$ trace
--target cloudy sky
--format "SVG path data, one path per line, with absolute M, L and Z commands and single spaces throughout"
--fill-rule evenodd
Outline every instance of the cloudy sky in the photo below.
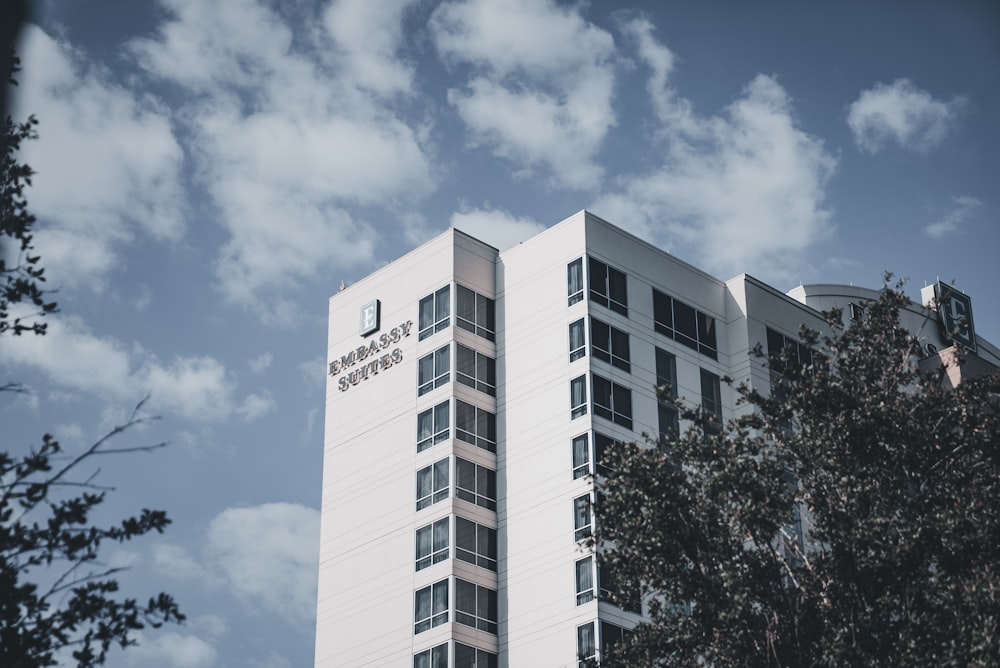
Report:
M 0 381 L 23 381 L 32 393 L 0 396 L 3 448 L 23 448 L 51 431 L 70 449 L 81 448 L 119 422 L 146 393 L 158 422 L 122 437 L 124 446 L 169 440 L 165 451 L 102 461 L 101 481 L 116 486 L 111 513 L 164 507 L 175 521 L 168 533 L 109 552 L 109 562 L 133 567 L 123 578 L 135 594 L 172 591 L 189 617 L 188 625 L 144 634 L 141 647 L 113 656 L 111 667 L 294 667 L 311 665 L 324 396 L 325 320 L 328 295 L 453 225 L 503 248 L 586 208 L 724 279 L 745 271 L 785 290 L 803 283 L 838 282 L 878 287 L 884 269 L 909 278 L 911 295 L 940 276 L 971 295 L 978 332 L 1000 343 L 997 252 L 1000 247 L 1000 9 L 992 2 L 801 3 L 509 0 L 145 0 L 40 1 L 19 45 L 24 64 L 14 114 L 38 116 L 40 137 L 23 151 L 37 175 L 28 197 L 38 221 L 37 245 L 61 308 L 45 337 L 0 340 Z

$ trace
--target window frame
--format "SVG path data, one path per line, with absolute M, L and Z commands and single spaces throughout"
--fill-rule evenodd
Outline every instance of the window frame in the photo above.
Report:
M 588 271 L 590 299 L 597 303 L 628 318 L 627 274 L 594 257 L 588 256 Z
M 497 505 L 497 490 L 496 471 L 490 468 L 456 456 L 455 489 L 456 498 L 489 510 L 496 511 Z M 472 490 L 462 486 L 462 469 L 468 470 L 467 466 L 471 466 L 474 482 L 476 488 Z M 492 497 L 488 494 L 492 491 Z
M 484 586 L 455 577 L 455 622 L 496 635 L 498 630 L 498 597 L 496 591 Z M 473 595 L 474 610 L 471 611 L 463 607 L 470 591 Z
M 449 643 L 445 642 L 436 646 L 416 653 L 413 657 L 413 668 L 448 668 L 449 647 Z
M 448 559 L 450 550 L 450 516 L 446 516 L 415 530 L 415 571 L 419 571 Z M 423 531 L 430 535 L 428 549 L 422 554 L 421 545 L 421 535 Z M 443 534 L 443 546 L 438 543 Z
M 498 668 L 498 655 L 483 649 L 455 641 L 455 668 Z M 460 656 L 458 652 L 463 652 L 467 654 L 470 651 L 474 654 L 470 657 Z M 465 663 L 467 658 L 471 658 L 471 663 Z M 464 663 L 459 663 L 460 659 Z
M 576 606 L 583 605 L 596 599 L 596 575 L 594 571 L 594 558 L 592 554 L 578 560 L 575 563 L 576 599 Z
M 456 342 L 455 378 L 457 382 L 494 397 L 496 396 L 496 360 L 490 356 Z M 468 359 L 462 360 L 463 355 L 467 357 L 470 352 L 472 356 L 472 376 L 462 369 L 464 361 L 467 365 Z M 486 378 L 480 378 L 481 374 Z
M 583 258 L 581 257 L 574 260 L 567 265 L 567 297 L 568 306 L 571 306 L 582 301 L 584 297 L 585 287 L 583 272 Z
M 445 400 L 417 414 L 417 452 L 421 452 L 437 444 L 446 440 L 450 437 L 450 400 Z M 430 422 L 430 432 L 425 436 L 421 437 L 422 421 L 429 416 Z
M 721 377 L 701 367 L 700 371 L 701 381 L 701 408 L 704 413 L 715 418 L 714 421 L 706 421 L 706 430 L 716 434 L 722 427 L 723 414 L 721 394 Z
M 449 326 L 451 312 L 450 283 L 420 300 L 418 304 L 418 341 L 422 341 L 436 333 L 445 329 Z M 425 324 L 425 303 L 430 303 L 430 316 L 431 322 Z
M 569 359 L 571 363 L 586 356 L 587 346 L 586 323 L 583 317 L 569 324 Z M 576 334 L 577 341 L 574 340 L 574 334 Z
M 586 668 L 590 661 L 597 659 L 597 641 L 595 629 L 595 622 L 591 621 L 577 627 L 577 646 L 578 664 L 579 668 Z
M 585 374 L 570 380 L 570 394 L 571 420 L 587 415 L 588 409 L 587 375 Z
M 591 373 L 591 400 L 594 415 L 604 418 L 629 429 L 633 429 L 633 413 L 631 389 L 616 383 L 595 373 Z M 606 396 L 610 401 L 610 405 L 598 403 L 599 397 L 602 401 Z
M 416 512 L 448 498 L 450 494 L 450 457 L 446 457 L 417 471 L 416 480 Z M 430 476 L 430 491 L 421 497 L 421 475 L 426 473 Z
M 685 302 L 653 287 L 653 318 L 655 331 L 671 339 L 712 359 L 718 359 L 718 342 L 716 318 Z M 693 318 L 688 327 L 682 327 L 678 322 L 678 313 L 684 314 L 685 320 Z
M 574 507 L 574 540 L 578 542 L 584 540 L 593 535 L 594 522 L 593 511 L 593 502 L 590 492 L 581 496 L 576 497 L 573 501 Z
M 455 431 L 457 439 L 465 442 L 495 454 L 497 445 L 496 424 L 496 414 L 473 404 L 456 399 L 456 408 Z M 470 414 L 471 408 L 472 427 L 475 431 L 470 431 L 468 421 Z
M 573 463 L 573 479 L 579 479 L 591 474 L 591 450 L 589 432 L 586 432 L 573 438 L 571 444 Z
M 491 341 L 495 341 L 495 300 L 462 285 L 456 283 L 456 326 Z M 472 299 L 472 315 L 473 320 L 469 320 L 468 313 L 463 313 L 463 303 L 470 295 Z
M 629 334 L 623 330 L 591 316 L 590 320 L 591 356 L 626 372 L 631 372 Z M 600 346 L 606 341 L 606 348 Z
M 417 370 L 418 370 L 417 391 L 419 397 L 445 384 L 450 380 L 451 366 L 450 343 L 432 352 L 425 355 L 418 359 Z M 424 379 L 425 366 L 429 360 L 430 366 L 430 378 Z
M 497 530 L 469 519 L 456 515 L 455 528 L 455 558 L 497 573 L 498 566 Z M 461 533 L 463 529 L 462 524 L 471 525 L 472 535 L 474 542 L 471 550 L 461 544 Z
M 422 588 L 414 592 L 414 635 L 418 634 L 440 625 L 448 622 L 450 609 L 449 600 L 449 578 L 444 579 Z M 429 596 L 429 609 L 426 616 L 421 617 L 420 603 L 422 594 Z M 443 591 L 444 606 L 442 611 L 439 605 L 441 601 Z

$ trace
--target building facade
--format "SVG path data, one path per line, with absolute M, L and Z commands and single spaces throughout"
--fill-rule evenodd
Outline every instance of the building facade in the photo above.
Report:
M 663 387 L 724 420 L 735 413 L 735 393 L 720 377 L 767 387 L 769 371 L 752 352 L 757 343 L 768 349 L 795 341 L 800 324 L 821 327 L 819 311 L 840 306 L 847 317 L 863 317 L 863 304 L 878 292 L 847 286 L 802 286 L 785 294 L 745 274 L 723 282 L 584 211 L 503 252 L 460 232 L 448 231 L 333 296 L 330 301 L 327 393 L 316 649 L 316 668 L 383 666 L 423 668 L 575 667 L 581 657 L 596 656 L 641 619 L 641 601 L 622 609 L 605 600 L 612 584 L 585 543 L 592 527 L 593 472 L 607 443 L 651 437 L 682 427 L 672 406 L 657 401 L 656 387 Z M 928 365 L 947 359 L 950 342 L 936 322 L 953 316 L 976 347 L 971 373 L 1000 366 L 1000 350 L 974 335 L 968 298 L 956 292 L 949 312 L 913 305 L 902 314 L 908 326 L 926 336 Z

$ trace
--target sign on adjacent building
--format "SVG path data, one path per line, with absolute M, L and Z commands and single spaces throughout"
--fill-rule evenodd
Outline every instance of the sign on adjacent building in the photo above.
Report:
M 936 302 L 944 337 L 954 343 L 963 345 L 973 353 L 977 352 L 970 297 L 947 284 L 939 281 L 936 285 Z

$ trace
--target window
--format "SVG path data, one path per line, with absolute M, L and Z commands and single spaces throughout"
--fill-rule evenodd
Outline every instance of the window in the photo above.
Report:
M 571 380 L 571 419 L 575 419 L 584 415 L 587 413 L 587 403 L 586 376 L 581 376 Z
M 449 402 L 445 401 L 417 415 L 417 451 L 419 452 L 447 439 L 449 435 Z
M 496 417 L 493 413 L 456 399 L 456 437 L 459 439 L 491 452 L 496 452 Z
M 630 372 L 629 338 L 627 333 L 591 317 L 591 351 L 593 356 L 625 371 Z
M 601 648 L 602 656 L 605 656 L 609 650 L 619 643 L 627 636 L 631 635 L 632 631 L 623 628 L 607 622 L 600 621 L 601 639 Z
M 584 477 L 590 473 L 590 451 L 587 434 L 583 434 L 573 439 L 572 443 L 573 465 L 573 475 L 574 479 Z
M 589 494 L 574 499 L 574 516 L 575 540 L 580 541 L 592 535 L 592 511 L 590 498 Z
M 627 290 L 627 281 L 626 274 L 591 257 L 589 263 L 590 296 L 591 300 L 627 317 L 628 313 Z
M 586 352 L 586 345 L 584 319 L 573 322 L 569 326 L 569 335 L 570 363 L 585 356 Z
M 813 352 L 809 347 L 768 327 L 766 331 L 767 341 L 767 349 L 771 371 L 778 374 L 783 373 L 785 361 L 781 359 L 781 354 L 784 348 L 790 348 L 789 354 L 791 363 L 799 367 L 811 365 L 813 361 Z
M 455 645 L 455 668 L 498 668 L 498 660 L 497 655 L 482 649 L 472 647 L 456 642 Z
M 617 442 L 612 438 L 598 432 L 594 432 L 594 459 L 597 473 L 601 475 L 607 476 L 610 470 L 608 466 L 603 463 L 607 448 Z
M 496 472 L 460 458 L 456 458 L 456 494 L 458 498 L 491 510 L 496 510 Z
M 457 285 L 456 325 L 490 341 L 495 341 L 495 301 L 460 285 Z
M 445 458 L 417 472 L 416 507 L 418 511 L 434 503 L 448 498 L 449 492 L 449 460 Z
M 594 622 L 590 622 L 577 628 L 578 655 L 579 661 L 579 668 L 585 668 L 587 661 L 596 659 L 596 647 L 594 627 Z
M 679 433 L 679 418 L 678 409 L 674 406 L 662 402 L 657 405 L 658 417 L 658 426 L 659 438 L 662 440 L 669 440 L 675 438 Z
M 417 571 L 443 561 L 448 558 L 449 539 L 449 518 L 446 517 L 416 530 L 416 567 Z
M 418 360 L 418 396 L 425 394 L 436 388 L 441 386 L 448 382 L 450 369 L 450 345 L 446 345 Z
M 703 411 L 715 419 L 706 425 L 706 429 L 714 434 L 721 430 L 722 416 L 720 377 L 704 369 L 701 369 L 701 381 L 702 407 Z
M 456 343 L 456 380 L 461 383 L 492 396 L 496 396 L 496 363 L 494 359 L 482 353 L 476 351 Z
M 672 354 L 657 347 L 655 351 L 656 373 L 656 380 L 658 393 L 658 397 L 662 399 L 674 399 L 676 396 L 677 376 L 676 365 L 676 357 Z
M 595 374 L 592 377 L 593 408 L 594 414 L 612 421 L 629 429 L 633 428 L 631 390 Z
M 593 556 L 589 556 L 576 562 L 576 602 L 578 606 L 589 602 L 595 599 L 594 590 Z
M 620 607 L 624 610 L 638 614 L 641 614 L 641 604 L 638 596 L 623 596 L 623 593 L 617 582 L 613 572 L 608 566 L 599 563 L 598 568 L 598 581 L 599 599 L 611 603 Z M 616 595 L 621 600 L 615 600 Z
M 656 347 L 656 364 L 658 411 L 658 430 L 661 439 L 675 437 L 679 432 L 679 412 L 677 407 L 672 403 L 676 396 L 677 381 L 676 372 L 676 356 Z
M 567 265 L 568 283 L 568 305 L 571 306 L 583 300 L 583 279 L 582 258 L 578 258 Z
M 422 340 L 447 327 L 449 323 L 450 309 L 450 286 L 444 286 L 431 295 L 419 300 L 419 329 L 418 340 Z
M 425 650 L 414 655 L 414 659 L 413 664 L 414 668 L 448 668 L 448 643 L 444 643 L 433 648 Z
M 492 571 L 497 571 L 497 541 L 496 530 L 476 523 L 461 517 L 456 517 L 456 558 Z
M 446 579 L 419 590 L 415 594 L 415 614 L 414 633 L 417 634 L 448 622 L 448 580 Z
M 456 610 L 455 621 L 493 634 L 497 634 L 497 596 L 496 592 L 485 587 L 456 578 L 456 589 L 455 604 Z
M 653 289 L 654 315 L 654 328 L 658 332 L 713 359 L 717 359 L 717 344 L 714 318 L 679 300 Z

